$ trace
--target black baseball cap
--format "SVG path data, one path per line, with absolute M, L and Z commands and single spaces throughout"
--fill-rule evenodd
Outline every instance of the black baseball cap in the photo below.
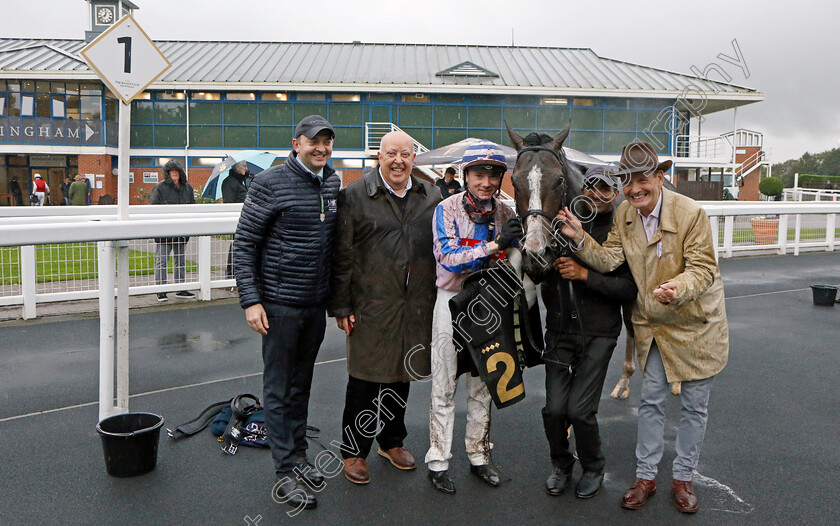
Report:
M 310 139 L 314 138 L 319 132 L 325 129 L 329 130 L 333 138 L 335 135 L 332 125 L 323 117 L 319 115 L 309 115 L 301 120 L 297 125 L 294 132 L 294 137 L 296 138 L 303 134 Z

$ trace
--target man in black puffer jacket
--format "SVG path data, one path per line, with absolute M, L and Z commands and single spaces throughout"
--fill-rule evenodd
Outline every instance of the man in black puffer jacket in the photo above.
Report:
M 235 236 L 234 267 L 241 305 L 251 328 L 263 335 L 262 346 L 264 365 L 264 405 L 269 442 L 278 482 L 274 488 L 276 499 L 296 507 L 313 508 L 318 504 L 308 485 L 320 489 L 324 477 L 308 462 L 306 434 L 309 396 L 315 360 L 326 329 L 326 302 L 330 295 L 331 249 L 337 214 L 337 199 L 341 183 L 340 178 L 327 163 L 331 157 L 334 135 L 333 127 L 321 116 L 311 115 L 298 122 L 292 143 L 295 150 L 283 165 L 270 168 L 255 177 L 248 190 Z

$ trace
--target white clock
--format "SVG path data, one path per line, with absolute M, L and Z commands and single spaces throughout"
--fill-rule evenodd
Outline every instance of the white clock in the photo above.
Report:
M 101 6 L 96 8 L 96 20 L 99 25 L 111 25 L 114 21 L 114 11 L 112 7 L 106 6 Z

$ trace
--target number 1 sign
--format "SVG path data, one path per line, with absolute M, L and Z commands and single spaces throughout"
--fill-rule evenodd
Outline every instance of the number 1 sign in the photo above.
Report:
M 113 26 L 104 32 L 81 50 L 80 54 L 112 92 L 120 98 L 127 105 L 166 71 L 171 65 L 149 37 L 140 27 L 131 15 L 126 15 Z

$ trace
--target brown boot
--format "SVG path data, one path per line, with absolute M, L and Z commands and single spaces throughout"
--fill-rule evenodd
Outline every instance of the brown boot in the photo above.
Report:
M 636 478 L 634 484 L 624 493 L 621 506 L 625 508 L 634 510 L 643 508 L 646 504 L 649 498 L 656 493 L 655 480 L 649 480 Z
M 357 457 L 344 459 L 344 470 L 346 478 L 351 482 L 357 484 L 366 484 L 370 482 L 370 478 L 368 468 L 365 459 Z
M 683 513 L 687 513 L 692 514 L 697 512 L 699 508 L 699 502 L 693 491 L 692 481 L 683 481 L 673 480 L 673 493 L 674 503 L 677 510 Z
M 379 455 L 390 460 L 391 464 L 402 470 L 411 470 L 415 469 L 416 465 L 414 457 L 408 450 L 403 447 L 396 447 L 385 450 L 379 448 L 378 451 Z

